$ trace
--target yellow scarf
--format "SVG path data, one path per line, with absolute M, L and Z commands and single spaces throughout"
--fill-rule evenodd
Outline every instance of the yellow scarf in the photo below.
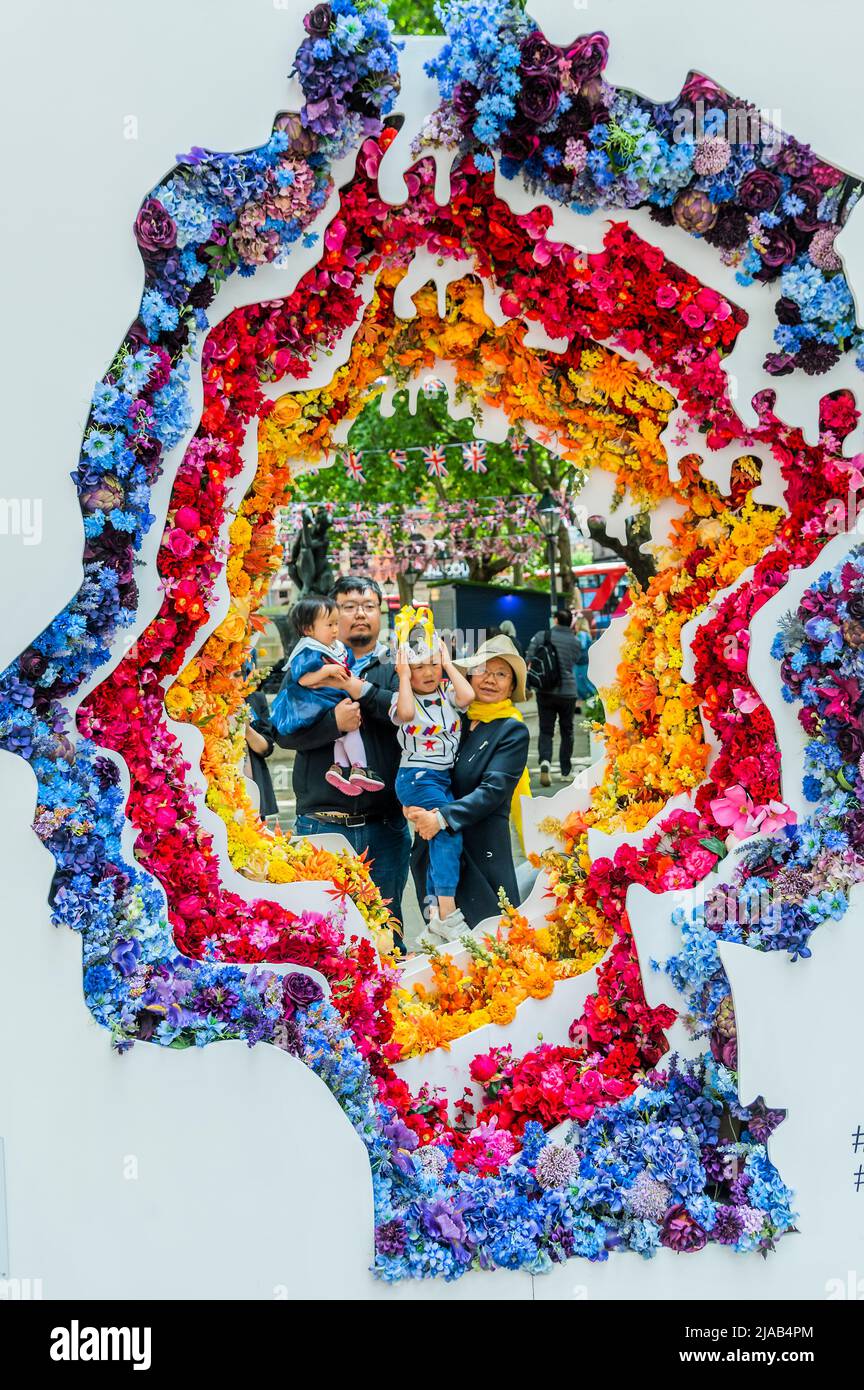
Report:
M 510 717 L 524 723 L 524 716 L 510 698 L 492 703 L 482 703 L 474 699 L 465 712 L 469 720 L 484 723 Z M 529 774 L 526 766 L 515 789 L 511 803 L 511 816 L 524 850 L 521 801 L 522 796 L 531 796 Z

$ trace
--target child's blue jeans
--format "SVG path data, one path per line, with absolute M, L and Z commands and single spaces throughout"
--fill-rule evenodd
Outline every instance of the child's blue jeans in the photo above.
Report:
M 403 806 L 417 806 L 427 810 L 436 810 L 453 800 L 449 769 L 402 766 L 397 773 L 395 784 L 396 795 Z M 461 832 L 441 831 L 429 841 L 429 865 L 427 891 L 435 896 L 454 897 L 458 886 L 462 844 Z

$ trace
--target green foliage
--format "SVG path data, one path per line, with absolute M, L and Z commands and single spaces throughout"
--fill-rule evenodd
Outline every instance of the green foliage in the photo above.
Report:
M 441 34 L 443 29 L 434 12 L 433 0 L 389 0 L 388 8 L 390 16 L 394 23 L 397 33 L 404 34 L 427 35 Z

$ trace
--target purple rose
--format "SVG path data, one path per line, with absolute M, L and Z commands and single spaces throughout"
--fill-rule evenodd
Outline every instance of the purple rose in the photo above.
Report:
M 307 1007 L 320 1001 L 323 997 L 323 991 L 319 983 L 312 977 L 302 972 L 292 972 L 285 979 L 285 994 L 292 1003 L 301 1007 Z
M 845 762 L 850 763 L 857 761 L 864 752 L 864 734 L 858 726 L 848 725 L 839 730 L 836 740 L 837 746 Z
M 472 122 L 475 118 L 477 105 L 480 95 L 479 89 L 469 82 L 461 81 L 456 85 L 453 95 L 453 107 L 456 115 L 460 122 L 464 126 Z
M 773 208 L 782 191 L 781 181 L 777 175 L 765 169 L 755 169 L 744 176 L 738 190 L 738 201 L 747 212 L 758 212 Z
M 561 51 L 547 41 L 540 31 L 536 30 L 525 38 L 520 45 L 521 65 L 522 72 L 527 75 L 536 75 L 547 72 L 555 73 L 561 59 Z
M 172 248 L 176 245 L 177 228 L 173 219 L 158 199 L 151 198 L 144 203 L 137 216 L 134 227 L 134 232 L 139 246 L 144 253 L 159 254 Z
M 568 49 L 565 56 L 569 64 L 570 75 L 575 85 L 580 86 L 599 75 L 605 66 L 608 54 L 609 39 L 603 32 L 596 32 L 581 38 Z
M 761 255 L 763 270 L 757 273 L 756 279 L 772 278 L 795 258 L 796 248 L 793 238 L 781 228 L 770 228 L 761 234 L 760 239 L 762 246 Z M 770 276 L 765 274 L 766 269 L 771 272 Z
M 817 214 L 817 210 L 823 196 L 823 192 L 813 180 L 805 179 L 793 185 L 792 194 L 802 200 L 805 204 L 803 211 L 793 216 L 792 220 L 795 226 L 800 232 L 813 233 L 822 225 Z
M 860 591 L 852 594 L 848 600 L 847 606 L 847 610 L 850 617 L 858 621 L 864 620 L 864 592 Z
M 517 119 L 513 126 L 501 137 L 501 153 L 506 157 L 521 163 L 531 157 L 540 146 L 540 138 L 530 124 L 526 121 Z
M 47 658 L 44 654 L 33 647 L 29 647 L 18 657 L 18 666 L 22 676 L 29 681 L 37 681 L 42 675 L 46 669 L 48 664 Z
M 681 100 L 687 103 L 694 103 L 701 100 L 703 103 L 715 105 L 717 99 L 724 96 L 722 90 L 709 78 L 699 73 L 691 72 L 688 77 L 681 92 Z
M 660 1236 L 660 1244 L 679 1252 L 691 1252 L 701 1250 L 707 1243 L 707 1234 L 682 1205 L 670 1209 L 665 1218 Z
M 560 93 L 560 87 L 556 76 L 550 73 L 533 75 L 524 81 L 518 100 L 519 108 L 527 119 L 537 125 L 543 125 L 550 120 L 557 107 Z
M 318 3 L 304 18 L 303 23 L 307 34 L 316 39 L 325 37 L 329 31 L 332 20 L 332 11 L 329 3 Z
M 781 324 L 792 326 L 800 324 L 801 320 L 800 308 L 795 300 L 783 295 L 775 304 L 775 313 L 778 320 Z

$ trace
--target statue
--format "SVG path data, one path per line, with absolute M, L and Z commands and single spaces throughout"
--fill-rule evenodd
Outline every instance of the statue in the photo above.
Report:
M 308 507 L 302 512 L 301 528 L 294 540 L 287 569 L 301 597 L 311 594 L 329 594 L 335 581 L 335 574 L 328 557 L 329 531 L 332 521 L 325 507 L 319 507 L 314 515 Z

